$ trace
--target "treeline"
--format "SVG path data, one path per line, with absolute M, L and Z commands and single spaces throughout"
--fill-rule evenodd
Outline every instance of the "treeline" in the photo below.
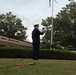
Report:
M 60 41 L 60 44 L 63 46 L 67 46 L 71 45 L 76 47 L 76 2 L 72 1 L 74 0 L 69 0 L 70 3 L 68 4 L 60 10 L 61 11 L 57 13 L 59 14 L 55 15 L 57 16 L 53 18 L 54 22 L 53 27 L 53 43 L 58 42 L 56 41 Z M 50 36 L 51 32 L 51 29 L 50 31 L 51 27 L 50 25 L 53 23 L 51 23 L 52 21 L 52 17 L 48 17 L 47 19 L 43 19 L 42 21 L 42 25 L 45 29 L 46 30 L 45 34 L 42 39 L 42 43 L 44 44 L 46 48 L 49 48 L 50 46 L 50 40 L 51 34 Z

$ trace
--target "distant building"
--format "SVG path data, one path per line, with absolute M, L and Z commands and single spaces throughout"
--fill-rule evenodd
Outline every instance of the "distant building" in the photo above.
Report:
M 2 36 L 0 36 L 0 46 L 10 46 L 19 47 L 32 48 L 32 43 L 26 41 L 22 41 L 10 38 Z

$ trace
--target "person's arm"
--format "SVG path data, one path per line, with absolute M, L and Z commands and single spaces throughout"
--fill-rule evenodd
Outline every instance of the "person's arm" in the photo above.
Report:
M 43 30 L 41 33 L 38 29 L 37 32 L 39 35 L 43 35 L 44 34 Z

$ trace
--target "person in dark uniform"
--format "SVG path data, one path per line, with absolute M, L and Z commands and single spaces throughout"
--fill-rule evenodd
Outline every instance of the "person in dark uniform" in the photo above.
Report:
M 32 41 L 33 47 L 33 60 L 38 60 L 39 59 L 39 55 L 40 43 L 40 35 L 43 35 L 44 34 L 43 30 L 41 33 L 39 30 L 39 24 L 35 24 L 34 26 L 34 30 L 32 32 L 32 37 L 33 43 Z

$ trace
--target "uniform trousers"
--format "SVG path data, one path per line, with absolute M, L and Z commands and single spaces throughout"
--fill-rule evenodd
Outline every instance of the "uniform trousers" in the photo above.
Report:
M 40 44 L 33 44 L 33 60 L 38 60 L 39 58 L 39 53 L 40 49 L 39 51 L 40 47 Z

